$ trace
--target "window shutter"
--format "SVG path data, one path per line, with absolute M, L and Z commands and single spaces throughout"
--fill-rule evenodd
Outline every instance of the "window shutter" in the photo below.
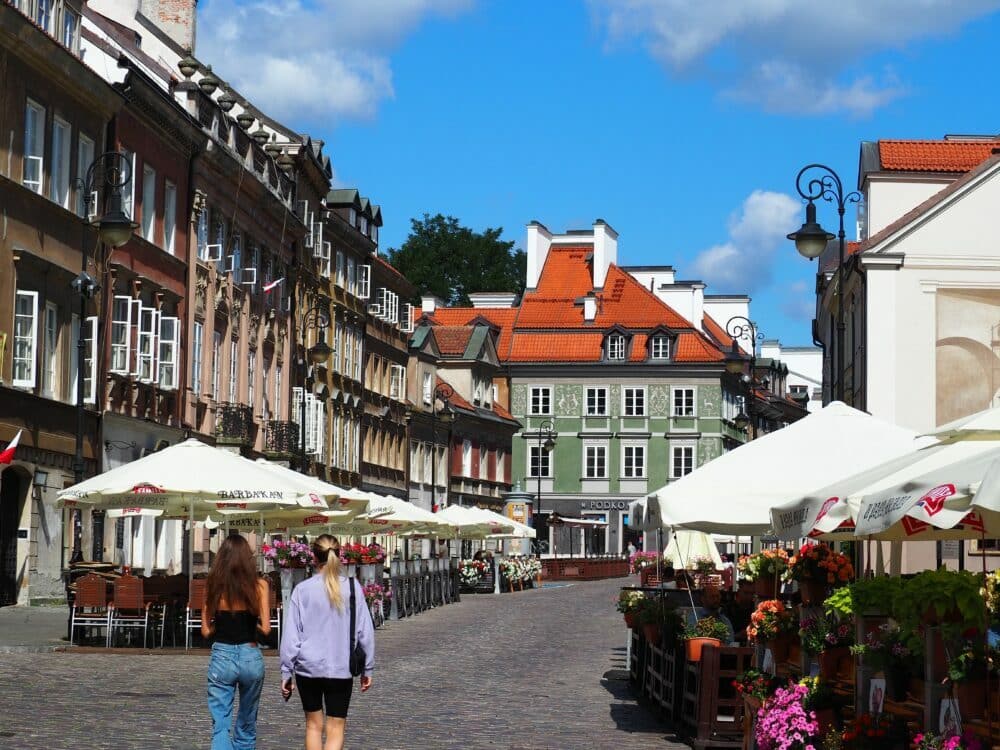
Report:
M 359 265 L 358 292 L 357 296 L 362 299 L 370 299 L 371 266 L 368 264 Z
M 178 353 L 180 349 L 180 327 L 178 317 L 164 316 L 159 318 L 158 362 L 156 363 L 157 377 L 160 388 L 166 390 L 175 390 L 178 386 Z M 217 376 L 217 370 L 213 374 Z
M 132 299 L 125 295 L 116 295 L 113 300 L 113 309 L 111 331 L 111 363 L 110 372 L 118 374 L 128 374 L 130 365 L 131 352 L 130 341 L 132 322 Z

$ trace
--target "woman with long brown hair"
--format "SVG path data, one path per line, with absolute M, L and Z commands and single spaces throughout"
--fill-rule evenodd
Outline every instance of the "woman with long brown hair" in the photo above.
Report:
M 311 545 L 317 572 L 294 589 L 285 613 L 280 652 L 283 697 L 287 700 L 294 688 L 298 688 L 306 720 L 306 750 L 342 750 L 348 709 L 353 688 L 353 675 L 359 675 L 361 691 L 365 692 L 371 687 L 374 664 L 374 626 L 365 602 L 363 590 L 357 580 L 342 576 L 337 539 L 324 533 Z M 351 670 L 353 644 L 359 644 L 364 651 L 364 661 L 358 657 L 355 672 Z
M 253 552 L 244 537 L 233 535 L 222 542 L 208 575 L 205 607 L 203 611 L 201 631 L 204 638 L 214 638 L 208 670 L 208 704 L 213 723 L 212 750 L 253 750 L 256 746 L 256 730 L 258 706 L 264 675 L 264 662 L 258 643 L 258 633 L 266 637 L 270 632 L 268 580 L 258 577 Z M 239 704 L 234 727 L 232 719 L 234 697 L 239 692 Z

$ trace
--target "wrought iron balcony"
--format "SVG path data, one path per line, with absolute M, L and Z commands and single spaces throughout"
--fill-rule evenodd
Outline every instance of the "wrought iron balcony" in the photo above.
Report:
M 253 445 L 254 433 L 254 426 L 251 406 L 240 404 L 223 403 L 219 407 L 217 417 L 216 434 L 217 442 L 221 444 L 240 445 L 249 447 Z
M 265 453 L 283 456 L 291 456 L 297 453 L 300 436 L 299 431 L 299 426 L 296 422 L 271 420 L 267 424 Z

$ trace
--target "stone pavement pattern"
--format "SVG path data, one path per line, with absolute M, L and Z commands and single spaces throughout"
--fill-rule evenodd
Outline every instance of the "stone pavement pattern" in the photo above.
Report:
M 431 610 L 378 631 L 375 684 L 367 695 L 355 691 L 349 716 L 347 747 L 351 750 L 411 748 L 536 750 L 680 748 L 656 719 L 633 701 L 623 679 L 625 630 L 613 604 L 621 579 L 499 595 L 465 596 L 459 604 Z M 17 653 L 0 655 L 0 747 L 33 750 L 87 749 L 208 748 L 211 727 L 205 701 L 206 653 L 117 653 Z M 266 658 L 267 679 L 259 710 L 259 749 L 302 747 L 303 721 L 297 694 L 285 705 L 280 696 L 277 658 Z

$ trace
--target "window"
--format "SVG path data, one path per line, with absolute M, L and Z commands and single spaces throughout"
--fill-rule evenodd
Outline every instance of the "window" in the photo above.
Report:
M 51 398 L 56 398 L 57 382 L 58 348 L 58 311 L 56 305 L 51 302 L 47 302 L 45 308 L 44 326 L 42 388 L 43 394 Z
M 268 393 L 270 382 L 271 361 L 265 358 L 262 376 L 262 383 L 261 394 L 262 398 L 261 411 L 262 417 L 265 421 L 270 419 L 270 410 L 268 400 Z
M 506 481 L 505 452 L 502 448 L 496 448 L 496 458 L 495 481 L 502 483 Z
M 354 379 L 360 382 L 361 378 L 361 372 L 362 352 L 363 342 L 360 336 L 356 334 L 355 337 L 355 342 Z
M 640 417 L 645 416 L 645 387 L 625 387 L 623 390 L 623 414 L 627 417 Z
M 530 396 L 529 415 L 551 415 L 551 399 L 552 389 L 548 386 L 536 386 L 530 388 Z
M 221 332 L 215 330 L 213 338 L 213 345 L 211 369 L 211 376 L 212 380 L 211 391 L 211 396 L 214 400 L 218 400 L 219 387 L 220 381 L 220 365 L 222 341 L 223 337 Z
M 678 417 L 688 417 L 695 416 L 695 388 L 673 388 L 673 416 Z
M 94 159 L 94 141 L 81 133 L 78 137 L 77 164 L 77 178 L 86 181 L 88 170 Z M 93 195 L 89 196 L 82 189 L 78 191 L 77 202 L 77 212 L 81 217 L 88 218 L 88 207 L 91 214 L 96 215 L 98 210 L 96 190 Z
M 236 403 L 236 398 L 238 383 L 238 341 L 231 340 L 230 350 L 229 375 L 228 402 L 232 404 Z
M 677 479 L 686 475 L 692 472 L 694 468 L 694 446 L 690 445 L 674 446 L 672 450 L 671 475 L 672 479 Z
M 208 249 L 209 239 L 209 230 L 208 211 L 207 207 L 203 207 L 197 217 L 196 231 L 197 257 L 202 260 L 207 260 L 209 255 Z
M 405 390 L 406 370 L 404 366 L 393 364 L 391 368 L 389 396 L 390 398 L 401 401 L 405 399 Z
M 586 390 L 586 401 L 585 405 L 586 411 L 586 416 L 607 416 L 607 387 L 588 387 Z
M 52 7 L 54 0 L 36 0 L 35 13 L 35 20 L 38 25 L 47 32 L 51 33 L 52 11 Z
M 423 396 L 423 403 L 430 406 L 433 398 L 433 377 L 431 373 L 425 372 L 423 375 L 423 386 L 422 390 Z
M 136 161 L 134 152 L 121 148 L 122 159 L 130 165 L 130 177 L 128 185 L 122 190 L 122 200 L 123 212 L 127 215 L 134 221 L 135 185 L 136 181 L 135 166 Z
M 378 226 L 374 224 L 371 224 L 370 238 L 376 245 L 378 242 Z
M 650 347 L 650 358 L 657 360 L 665 360 L 670 358 L 670 341 L 668 337 L 664 335 L 657 335 L 652 337 Z
M 202 358 L 203 323 L 195 321 L 194 326 L 194 335 L 192 359 L 192 390 L 195 395 L 200 395 L 202 384 L 201 380 Z
M 607 478 L 607 446 L 603 445 L 585 445 L 585 477 L 589 479 L 602 479 Z
M 480 445 L 479 454 L 479 470 L 478 477 L 481 479 L 488 479 L 488 451 L 486 445 Z
M 43 183 L 44 149 L 45 109 L 40 105 L 28 99 L 26 106 L 25 117 L 25 133 L 23 167 L 23 184 L 30 190 L 41 195 Z
M 474 376 L 473 375 L 474 387 L 474 392 L 473 401 L 475 405 L 480 405 L 482 402 L 482 393 L 483 395 L 482 381 Z
M 152 168 L 145 166 L 143 170 L 142 205 L 142 234 L 145 239 L 150 242 L 154 242 L 155 214 L 156 188 L 156 173 Z
M 623 478 L 645 478 L 646 472 L 646 445 L 631 445 L 627 444 L 623 446 Z
M 275 369 L 274 395 L 273 404 L 274 413 L 273 417 L 277 420 L 281 420 L 282 389 L 282 365 L 277 365 Z M 334 437 L 339 436 L 339 430 L 337 430 Z
M 790 394 L 793 396 L 804 396 L 808 394 L 808 385 L 790 385 L 789 388 Z
M 163 250 L 174 255 L 175 249 L 176 221 L 176 207 L 177 193 L 175 185 L 166 180 L 164 194 L 164 241 Z
M 529 445 L 529 477 L 551 477 L 551 452 L 547 451 L 544 446 L 536 445 Z
M 159 319 L 159 330 L 157 374 L 157 380 L 161 389 L 176 390 L 179 384 L 180 321 L 175 317 L 158 315 Z M 200 342 L 199 345 L 199 357 L 200 355 Z
M 347 273 L 347 291 L 353 294 L 357 294 L 357 267 L 356 262 L 353 257 L 348 256 L 346 261 Z
M 62 19 L 60 40 L 64 46 L 74 53 L 78 52 L 78 45 L 79 15 L 68 7 L 63 2 L 62 11 Z
M 358 266 L 358 285 L 357 296 L 362 299 L 368 299 L 370 296 L 371 266 L 367 264 Z
M 96 403 L 95 385 L 93 375 L 93 368 L 97 353 L 97 319 L 95 315 L 85 319 L 84 338 L 85 344 L 84 377 L 84 403 Z M 75 402 L 80 374 L 79 369 L 78 348 L 76 343 L 79 339 L 80 333 L 80 317 L 74 313 L 72 320 L 71 370 L 72 374 L 72 393 L 66 395 L 68 401 Z
M 111 331 L 111 361 L 110 372 L 123 375 L 129 373 L 131 349 L 132 301 L 130 297 L 123 295 L 116 295 L 113 300 Z
M 154 365 L 155 339 L 158 327 L 159 312 L 151 307 L 145 307 L 140 304 L 139 311 L 139 320 L 137 360 L 137 372 L 140 382 L 153 382 L 156 371 Z
M 248 365 L 247 369 L 248 377 L 248 403 L 252 410 L 255 405 L 255 390 L 256 368 L 256 350 L 250 350 L 248 358 Z
M 345 257 L 343 252 L 338 250 L 336 254 L 336 262 L 335 269 L 336 269 L 335 284 L 343 288 L 345 285 Z
M 620 334 L 613 334 L 607 338 L 607 360 L 625 360 L 625 337 Z
M 52 137 L 52 163 L 49 186 L 49 196 L 52 201 L 66 208 L 70 208 L 70 166 L 71 126 L 66 122 L 56 117 L 53 122 Z
M 462 475 L 468 477 L 472 475 L 472 445 L 470 440 L 463 440 L 462 447 Z

